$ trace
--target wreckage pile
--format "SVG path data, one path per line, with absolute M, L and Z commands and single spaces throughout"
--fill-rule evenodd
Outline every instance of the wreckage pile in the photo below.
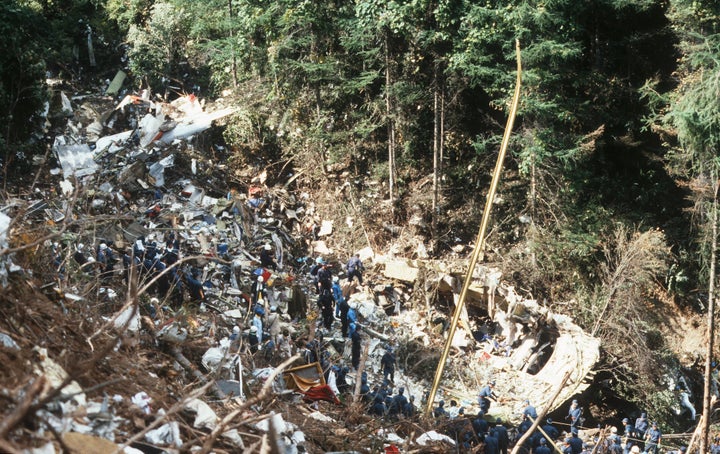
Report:
M 305 364 L 307 345 L 316 337 L 318 314 L 309 268 L 317 257 L 325 257 L 341 277 L 345 295 L 358 313 L 366 352 L 363 367 L 370 383 L 382 382 L 381 357 L 391 347 L 399 353 L 395 382 L 422 404 L 436 365 L 452 303 L 456 302 L 467 262 L 411 261 L 368 248 L 336 253 L 333 224 L 307 193 L 288 191 L 289 184 L 269 187 L 265 172 L 252 170 L 239 175 L 227 167 L 229 152 L 219 145 L 200 147 L 203 130 L 234 111 L 219 101 L 207 106 L 191 94 L 166 103 L 145 93 L 122 96 L 116 106 L 108 96 L 59 96 L 67 124 L 52 146 L 58 166 L 49 170 L 50 178 L 26 199 L 13 200 L 0 212 L 0 249 L 6 250 L 0 268 L 5 290 L 1 301 L 4 323 L 0 326 L 5 388 L 0 449 L 16 452 L 53 453 L 64 449 L 74 452 L 232 451 L 282 446 L 283 452 L 379 451 L 392 444 L 406 450 L 442 451 L 455 441 L 435 432 L 432 422 L 411 424 L 374 419 L 365 414 L 352 392 L 342 394 L 333 386 L 334 376 L 317 363 Z M 492 267 L 478 267 L 448 367 L 439 398 L 457 399 L 469 414 L 477 412 L 477 390 L 492 379 L 503 399 L 491 413 L 516 422 L 526 398 L 540 407 L 559 405 L 586 386 L 585 379 L 598 358 L 598 341 L 582 332 L 576 325 L 533 301 L 525 301 L 501 282 L 501 273 Z M 257 307 L 281 314 L 279 349 L 250 349 L 251 320 Z M 350 344 L 337 321 L 322 336 L 330 365 L 350 366 Z M 345 260 L 356 251 L 368 267 L 365 287 L 348 282 L 343 272 Z M 169 253 L 176 257 L 163 272 L 145 270 L 135 259 L 152 247 L 158 258 Z M 548 399 L 564 370 L 572 372 L 571 383 L 553 404 Z M 330 402 L 308 398 L 307 390 L 328 385 L 332 392 Z M 263 249 L 270 249 L 274 265 L 263 267 L 258 254 Z M 166 293 L 157 288 L 163 274 L 175 277 Z M 202 286 L 202 298 L 196 298 L 188 283 L 195 278 Z M 359 375 L 352 370 L 347 377 L 353 391 Z M 265 291 L 257 302 L 258 276 Z M 39 280 L 43 285 L 26 287 L 22 283 Z

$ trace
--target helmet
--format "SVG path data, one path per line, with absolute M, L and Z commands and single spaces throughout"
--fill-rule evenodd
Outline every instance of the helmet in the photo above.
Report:
M 107 245 L 104 243 L 100 243 L 99 248 L 100 250 L 104 250 L 107 249 Z
M 319 264 L 324 264 L 325 262 L 323 258 L 321 257 L 317 257 L 316 259 L 316 263 Z
M 232 331 L 234 332 L 232 333 L 236 333 L 236 334 L 240 332 L 240 330 L 239 326 L 234 326 Z M 254 328 L 256 329 L 257 328 L 253 326 L 253 328 Z
M 264 282 L 264 280 L 263 276 L 258 276 L 257 281 L 257 282 L 262 283 Z
M 252 333 L 256 333 L 257 331 L 257 327 L 253 325 L 253 326 L 250 327 L 250 332 Z
M 274 306 L 274 305 L 270 307 L 270 311 L 272 312 L 276 312 L 277 310 L 277 306 Z
M 337 276 L 333 276 L 332 281 L 335 282 L 339 282 L 339 277 Z
M 269 251 L 269 250 L 273 249 L 272 248 L 270 244 L 265 244 L 264 247 L 264 249 Z

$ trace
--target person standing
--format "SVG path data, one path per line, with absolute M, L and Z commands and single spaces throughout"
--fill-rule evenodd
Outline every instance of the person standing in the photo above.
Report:
M 262 317 L 264 314 L 264 310 L 257 306 L 253 318 L 251 322 L 251 326 L 256 328 L 255 333 L 258 339 L 258 343 L 262 343 L 263 335 L 263 324 Z
M 356 308 L 358 303 L 353 302 L 348 304 L 349 307 L 347 316 L 349 332 L 348 330 L 348 337 L 350 337 L 354 331 L 358 324 L 357 317 L 357 312 Z
M 82 269 L 87 262 L 88 262 L 88 258 L 85 256 L 84 245 L 85 244 L 80 243 L 76 246 L 76 250 L 74 254 L 73 253 L 73 258 L 78 265 L 79 265 Z
M 267 293 L 264 281 L 264 277 L 261 275 L 259 275 L 252 285 L 252 297 L 251 295 L 253 305 L 257 305 L 264 306 L 264 301 L 267 300 Z
M 525 406 L 522 413 L 523 418 L 530 417 L 532 422 L 534 422 L 537 417 L 537 413 L 535 407 L 531 405 L 529 400 L 527 398 L 524 402 Z
M 348 282 L 352 282 L 356 276 L 360 285 L 364 284 L 363 283 L 363 278 L 362 274 L 364 270 L 364 267 L 360 258 L 360 256 L 357 252 L 353 257 L 351 257 L 346 266 L 347 276 Z
M 498 417 L 496 420 L 496 424 L 494 429 L 496 433 L 498 440 L 499 450 L 501 454 L 507 454 L 509 445 L 509 435 L 508 430 L 503 424 L 502 419 Z
M 348 303 L 343 297 L 340 301 L 336 302 L 337 309 L 339 307 L 341 326 L 341 331 L 343 338 L 348 337 L 348 332 L 349 324 L 348 315 L 350 308 Z
M 322 289 L 319 297 L 318 301 L 321 311 L 323 321 L 323 325 L 328 332 L 331 328 L 333 319 L 333 297 L 331 291 L 326 289 Z
M 436 418 L 448 417 L 448 412 L 444 409 L 445 402 L 444 400 L 440 400 L 437 407 L 433 410 L 433 416 Z
M 392 417 L 396 417 L 401 414 L 402 414 L 404 409 L 408 402 L 407 398 L 404 395 L 404 387 L 399 387 L 396 395 L 392 399 L 391 404 L 388 410 L 388 414 Z
M 352 347 L 352 365 L 355 370 L 358 370 L 360 362 L 361 340 L 360 332 L 359 334 L 360 329 L 359 325 L 356 325 L 354 330 L 351 335 Z
M 662 438 L 662 432 L 660 431 L 656 422 L 653 422 L 650 429 L 646 433 L 645 437 L 646 443 L 645 448 L 645 452 L 649 454 L 651 453 L 656 454 L 659 452 L 659 446 L 661 442 Z
M 256 353 L 258 350 L 259 341 L 258 336 L 258 332 L 257 327 L 253 325 L 250 329 L 248 337 L 248 341 L 251 353 Z
M 341 315 L 340 303 L 345 301 L 342 290 L 340 286 L 338 276 L 333 276 L 332 281 L 332 293 L 336 304 L 335 311 L 335 317 L 340 319 Z
M 551 449 L 546 446 L 546 442 L 545 438 L 541 438 L 539 441 L 539 446 L 534 450 L 534 454 L 551 454 Z
M 329 267 L 328 263 L 323 262 L 320 268 L 317 273 L 318 285 L 318 292 L 321 293 L 325 291 L 331 293 L 332 293 L 332 272 Z
M 495 430 L 491 429 L 489 433 L 485 437 L 485 454 L 499 454 L 499 441 Z
M 640 417 L 636 419 L 635 424 L 635 431 L 638 438 L 644 439 L 648 428 L 648 422 L 646 412 L 642 412 Z
M 497 397 L 494 392 L 495 381 L 491 381 L 481 389 L 479 394 L 478 401 L 481 409 L 483 413 L 487 413 L 491 404 L 490 399 L 497 401 Z
M 272 246 L 268 243 L 263 246 L 263 248 L 260 253 L 260 260 L 262 268 L 268 268 L 273 270 L 277 270 L 277 264 L 275 261 L 274 254 L 272 254 Z
M 560 434 L 559 430 L 553 425 L 553 421 L 551 418 L 547 418 L 546 423 L 546 424 L 542 426 L 542 430 L 549 436 L 552 441 L 556 441 L 559 438 Z
M 266 322 L 270 339 L 273 343 L 274 348 L 277 349 L 279 345 L 279 338 L 281 326 L 280 321 L 280 317 L 277 311 L 277 306 L 270 306 L 270 313 L 267 318 Z
M 390 382 L 394 382 L 394 374 L 396 362 L 396 358 L 394 353 L 391 347 L 388 347 L 385 352 L 381 359 L 381 364 L 385 381 L 386 380 L 389 380 Z
M 577 431 L 581 425 L 582 409 L 579 405 L 578 400 L 574 399 L 571 404 L 568 414 L 567 418 L 570 422 L 571 431 L 574 427 Z
M 101 278 L 106 281 L 112 276 L 113 271 L 116 260 L 111 250 L 106 243 L 101 243 L 98 247 L 96 262 L 99 264 Z
M 580 454 L 583 449 L 583 444 L 582 440 L 578 436 L 577 430 L 571 430 L 571 436 L 568 440 L 571 448 L 572 454 Z
M 623 451 L 624 454 L 628 454 L 633 446 L 636 444 L 636 437 L 637 439 L 635 428 L 627 417 L 622 420 L 624 430 L 622 439 Z
M 205 297 L 203 288 L 202 283 L 198 280 L 199 272 L 195 269 L 193 269 L 185 274 L 185 282 L 186 282 L 191 301 L 196 302 L 200 301 L 204 301 Z

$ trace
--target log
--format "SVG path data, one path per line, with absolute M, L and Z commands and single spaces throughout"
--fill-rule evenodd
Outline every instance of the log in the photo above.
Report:
M 207 383 L 211 381 L 194 366 L 184 355 L 178 346 L 172 346 L 171 351 L 178 363 L 184 367 L 194 377 L 202 383 Z M 227 397 L 217 384 L 213 382 L 211 386 L 212 391 L 218 399 L 223 400 Z

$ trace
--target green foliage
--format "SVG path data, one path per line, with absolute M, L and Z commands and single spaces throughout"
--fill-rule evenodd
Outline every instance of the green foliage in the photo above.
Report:
M 168 2 L 157 2 L 152 6 L 150 16 L 145 24 L 131 25 L 128 34 L 128 41 L 132 46 L 128 54 L 130 67 L 134 74 L 143 76 L 153 88 L 158 88 L 163 85 L 163 79 L 175 76 L 178 72 L 180 62 L 184 61 L 190 17 L 184 9 Z
M 43 54 L 43 41 L 35 38 L 42 35 L 46 23 L 43 16 L 14 0 L 0 4 L 0 34 L 3 38 L 0 42 L 0 126 L 0 145 L 9 150 L 15 143 L 27 140 L 36 125 L 32 120 L 33 116 L 39 112 L 47 96 L 44 80 L 46 66 Z M 7 163 L 11 155 L 7 154 L 5 159 Z
M 143 26 L 149 17 L 150 17 L 154 0 L 108 0 L 107 5 L 108 16 L 117 23 L 122 30 L 128 30 L 133 26 Z

